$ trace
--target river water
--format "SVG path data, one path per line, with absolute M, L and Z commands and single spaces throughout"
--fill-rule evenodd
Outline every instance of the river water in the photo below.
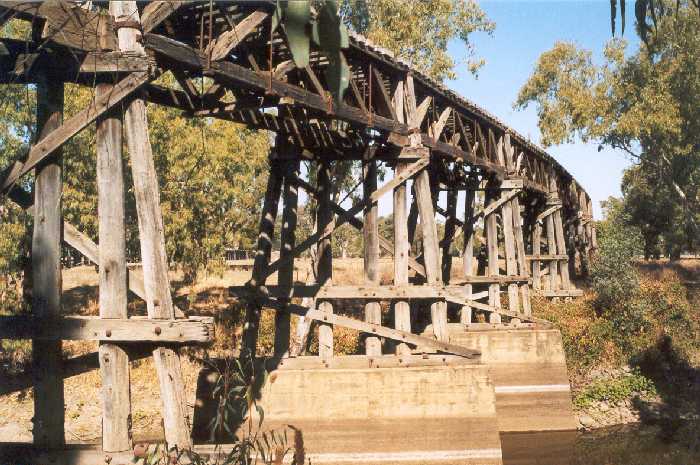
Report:
M 591 432 L 520 433 L 504 434 L 501 437 L 504 465 L 700 465 L 700 423 L 686 423 L 660 426 L 642 426 L 622 427 L 598 430 Z

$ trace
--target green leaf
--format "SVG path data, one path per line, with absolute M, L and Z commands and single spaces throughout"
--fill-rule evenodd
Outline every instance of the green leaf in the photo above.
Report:
M 325 74 L 328 86 L 336 104 L 342 103 L 342 98 L 349 84 L 350 69 L 341 51 L 349 46 L 349 39 L 347 29 L 338 16 L 338 2 L 331 0 L 326 0 L 319 11 L 318 17 L 312 28 L 312 36 L 315 43 L 325 54 L 329 61 Z
M 625 29 L 625 14 L 626 0 L 620 0 L 621 23 L 621 35 L 624 35 Z
M 259 421 L 258 428 L 261 428 L 264 420 L 264 410 L 261 406 L 256 403 L 255 406 L 257 412 L 259 416 Z
M 280 1 L 278 0 L 276 6 L 275 10 L 272 17 L 271 28 L 272 32 L 276 31 L 279 25 L 283 21 L 284 15 L 284 11 L 281 6 Z
M 615 31 L 616 13 L 617 0 L 610 0 L 610 16 L 612 33 L 613 37 L 615 35 Z
M 329 54 L 334 54 L 349 46 L 349 39 L 347 29 L 341 22 L 337 14 L 338 9 L 337 2 L 333 1 L 326 1 L 320 9 L 317 20 L 313 26 L 312 33 L 312 37 L 316 45 Z
M 337 105 L 341 103 L 344 94 L 349 85 L 349 81 L 351 72 L 343 53 L 339 53 L 336 55 L 329 55 L 328 57 L 329 63 L 325 72 L 326 79 L 335 103 Z
M 296 1 L 290 1 L 285 4 L 285 29 L 289 46 L 294 62 L 299 69 L 308 66 L 309 61 L 310 43 L 309 29 L 310 13 L 310 2 L 307 0 L 298 0 Z

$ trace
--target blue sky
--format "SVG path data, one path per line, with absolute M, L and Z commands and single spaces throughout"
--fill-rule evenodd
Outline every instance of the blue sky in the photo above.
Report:
M 478 56 L 486 58 L 486 64 L 480 71 L 477 79 L 463 66 L 458 67 L 456 80 L 446 83 L 455 91 L 491 112 L 513 128 L 536 143 L 540 141 L 536 110 L 532 105 L 523 111 L 514 110 L 512 106 L 522 85 L 531 73 L 540 54 L 550 49 L 557 40 L 571 41 L 579 46 L 593 51 L 595 59 L 601 60 L 603 46 L 611 38 L 609 1 L 480 1 L 480 6 L 497 26 L 492 36 L 479 33 L 471 35 Z M 600 201 L 610 196 L 619 196 L 622 172 L 630 163 L 623 153 L 609 149 L 599 152 L 596 143 L 584 144 L 579 142 L 551 147 L 547 149 L 585 188 L 593 200 L 595 218 L 601 218 Z M 631 48 L 637 48 L 637 39 L 634 33 L 634 2 L 627 2 L 625 37 Z M 463 43 L 456 41 L 450 44 L 449 53 L 456 60 L 463 61 L 466 53 Z

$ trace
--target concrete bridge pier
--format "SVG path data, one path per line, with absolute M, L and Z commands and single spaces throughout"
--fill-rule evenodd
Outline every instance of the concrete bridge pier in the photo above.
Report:
M 313 463 L 417 463 L 502 464 L 500 432 L 575 430 L 575 425 L 561 337 L 557 330 L 546 330 L 503 325 L 473 325 L 467 330 L 462 324 L 448 324 L 450 340 L 459 345 L 476 348 L 482 352 L 481 361 L 443 354 L 418 354 L 403 356 L 336 356 L 325 360 L 318 357 L 285 358 L 271 374 L 261 393 L 260 404 L 264 411 L 266 430 L 291 425 L 303 431 L 305 447 Z M 207 441 L 209 437 L 206 427 L 215 414 L 216 404 L 208 400 L 218 375 L 217 370 L 204 370 L 199 377 L 194 423 L 195 441 Z M 231 442 L 221 436 L 220 442 Z

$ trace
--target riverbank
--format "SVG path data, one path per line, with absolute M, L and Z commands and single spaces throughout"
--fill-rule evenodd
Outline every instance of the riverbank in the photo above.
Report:
M 567 302 L 536 300 L 532 303 L 536 313 L 554 322 L 556 327 L 561 330 L 565 349 L 575 412 L 580 430 L 592 430 L 614 426 L 639 423 L 652 424 L 665 424 L 700 419 L 700 313 L 697 308 L 700 301 L 697 284 L 700 274 L 700 260 L 682 260 L 678 262 L 658 261 L 635 263 L 639 286 L 625 301 L 609 303 L 602 308 L 594 287 L 585 282 L 577 285 L 586 291 L 583 298 Z

